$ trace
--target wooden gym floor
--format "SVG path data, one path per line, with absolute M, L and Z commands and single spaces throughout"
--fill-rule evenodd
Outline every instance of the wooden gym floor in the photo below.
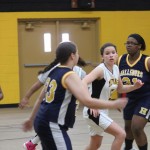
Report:
M 31 138 L 35 135 L 34 130 L 31 131 L 26 133 L 22 131 L 22 124 L 24 120 L 28 117 L 31 111 L 31 108 L 26 108 L 28 109 L 21 110 L 18 108 L 1 108 L 0 111 L 0 150 L 23 150 L 23 146 L 22 148 L 23 143 L 30 139 Z M 76 150 L 84 150 L 89 141 L 89 138 L 87 126 L 82 116 L 82 107 L 81 105 L 77 113 L 77 117 L 76 122 L 74 128 L 69 130 L 69 132 L 68 132 L 72 141 L 73 149 Z M 105 134 L 103 140 L 102 146 L 101 146 L 100 150 L 110 150 L 110 147 L 113 140 L 113 137 L 107 134 Z M 110 113 L 111 118 L 118 123 L 123 127 L 123 124 L 122 113 L 121 113 L 116 110 L 111 110 Z M 145 129 L 146 132 L 148 136 L 148 140 L 150 144 L 150 124 L 148 123 Z M 39 143 L 37 147 L 37 150 L 41 150 L 40 143 Z M 136 147 L 136 145 L 134 142 L 134 146 Z M 150 146 L 149 145 L 149 150 L 150 150 Z

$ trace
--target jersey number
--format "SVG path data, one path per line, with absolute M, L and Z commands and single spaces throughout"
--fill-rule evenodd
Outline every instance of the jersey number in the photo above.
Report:
M 47 89 L 46 96 L 46 102 L 50 103 L 51 102 L 54 100 L 54 97 L 57 86 L 56 80 L 49 81 L 51 80 L 49 79 L 47 79 L 47 82 L 46 87 L 47 85 L 46 89 L 47 87 L 46 91 Z M 49 88 L 49 92 L 48 90 Z M 49 82 L 49 83 L 48 84 L 48 82 Z
M 134 84 L 137 80 L 137 78 L 132 78 L 132 80 L 127 77 L 123 77 L 122 80 L 123 84 L 126 85 L 130 85 Z

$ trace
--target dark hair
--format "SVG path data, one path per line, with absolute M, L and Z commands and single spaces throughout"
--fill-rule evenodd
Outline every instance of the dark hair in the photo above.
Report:
M 38 74 L 40 74 L 44 73 L 48 71 L 53 67 L 59 63 L 60 62 L 57 62 L 56 58 L 55 61 L 54 61 L 44 68 L 44 69 L 39 71 Z M 77 64 L 77 65 L 81 67 L 84 67 L 91 64 L 92 63 L 88 63 L 84 61 L 80 56 Z
M 79 57 L 77 65 L 83 67 L 87 66 L 88 64 L 80 57 Z
M 41 70 L 37 73 L 40 74 L 44 73 L 48 71 L 52 68 L 59 63 L 56 59 L 52 62 L 42 70 Z
M 111 46 L 115 48 L 117 53 L 117 48 L 114 44 L 110 43 L 105 43 L 100 49 L 100 54 L 103 55 L 104 51 L 105 48 Z
M 56 60 L 58 60 L 58 62 L 62 63 L 62 64 L 66 62 L 67 62 L 68 59 L 73 52 L 75 54 L 77 49 L 76 45 L 72 42 L 63 42 L 61 43 L 60 43 L 56 49 Z
M 52 62 L 46 67 L 45 67 L 43 71 L 39 71 L 38 74 L 40 74 L 46 72 L 55 66 L 59 63 L 63 63 L 62 64 L 66 62 L 67 62 L 68 59 L 73 52 L 75 54 L 77 49 L 76 45 L 72 42 L 63 42 L 61 43 L 60 43 L 56 49 L 56 59 Z
M 130 34 L 128 37 L 128 38 L 131 37 L 135 39 L 137 39 L 135 40 L 139 43 L 138 44 L 142 45 L 141 46 L 140 50 L 144 51 L 146 49 L 146 45 L 144 40 L 143 37 L 138 34 L 134 33 L 135 34 Z

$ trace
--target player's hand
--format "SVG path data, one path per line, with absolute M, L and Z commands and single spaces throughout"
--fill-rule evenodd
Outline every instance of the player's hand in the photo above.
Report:
M 99 110 L 97 109 L 90 109 L 90 114 L 94 116 L 95 118 L 99 116 Z
M 26 132 L 32 130 L 33 122 L 33 121 L 29 119 L 25 121 L 22 126 L 24 126 L 22 128 L 24 132 Z
M 134 84 L 134 87 L 137 89 L 141 88 L 144 84 L 141 80 L 138 79 Z
M 27 98 L 23 98 L 19 104 L 19 108 L 23 109 L 24 108 L 28 106 L 29 104 L 29 100 Z

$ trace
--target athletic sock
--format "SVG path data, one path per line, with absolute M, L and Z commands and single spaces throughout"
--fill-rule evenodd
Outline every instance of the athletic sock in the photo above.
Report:
M 125 146 L 124 150 L 128 150 L 132 149 L 133 140 L 125 139 Z
M 34 144 L 38 144 L 40 140 L 37 134 L 32 140 L 31 138 L 31 142 Z
M 139 150 L 147 150 L 148 146 L 148 144 L 143 145 L 145 146 L 138 146 Z

